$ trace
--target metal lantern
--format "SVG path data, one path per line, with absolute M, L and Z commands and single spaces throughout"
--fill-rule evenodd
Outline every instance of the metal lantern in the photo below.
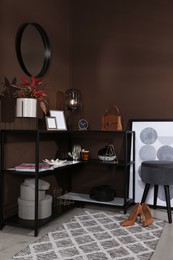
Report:
M 65 93 L 65 101 L 67 109 L 72 110 L 70 111 L 74 111 L 77 110 L 80 106 L 80 91 L 76 89 L 68 89 Z
M 78 128 L 78 123 L 79 118 L 78 118 L 80 113 L 81 99 L 81 95 L 79 90 L 77 89 L 68 89 L 65 93 L 65 102 L 66 108 L 69 112 L 67 121 L 68 129 L 73 130 L 77 130 Z

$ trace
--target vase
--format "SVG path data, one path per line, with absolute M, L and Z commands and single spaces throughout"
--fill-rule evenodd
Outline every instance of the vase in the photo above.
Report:
M 31 98 L 17 98 L 16 103 L 16 117 L 24 117 L 35 118 L 37 115 L 37 99 Z

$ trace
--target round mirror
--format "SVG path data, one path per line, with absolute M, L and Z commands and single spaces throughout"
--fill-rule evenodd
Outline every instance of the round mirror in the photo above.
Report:
M 50 45 L 49 40 L 44 30 L 39 24 L 35 23 L 25 23 L 20 26 L 20 27 L 17 33 L 16 38 L 16 52 L 19 63 L 22 69 L 28 76 L 32 76 L 32 75 L 38 78 L 42 77 L 47 71 L 49 66 L 51 54 Z

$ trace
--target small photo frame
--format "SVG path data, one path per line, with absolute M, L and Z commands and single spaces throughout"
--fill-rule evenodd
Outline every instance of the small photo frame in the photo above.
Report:
M 51 117 L 55 117 L 56 118 L 57 130 L 67 130 L 66 122 L 65 120 L 64 111 L 58 110 L 50 110 L 50 115 Z
M 56 117 L 51 117 L 47 116 L 45 117 L 46 121 L 47 130 L 57 130 L 57 126 Z

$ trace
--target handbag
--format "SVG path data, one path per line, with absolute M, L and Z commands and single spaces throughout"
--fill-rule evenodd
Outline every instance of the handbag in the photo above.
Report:
M 98 201 L 104 201 L 102 202 L 106 201 L 104 202 L 112 201 L 116 195 L 116 192 L 111 186 L 107 185 L 100 185 L 102 186 L 95 187 L 90 190 L 89 193 L 90 198 Z
M 122 130 L 122 120 L 118 107 L 116 105 L 112 105 L 113 110 L 111 112 L 110 108 L 107 108 L 103 116 L 102 117 L 102 123 L 101 130 L 113 131 L 116 130 Z

